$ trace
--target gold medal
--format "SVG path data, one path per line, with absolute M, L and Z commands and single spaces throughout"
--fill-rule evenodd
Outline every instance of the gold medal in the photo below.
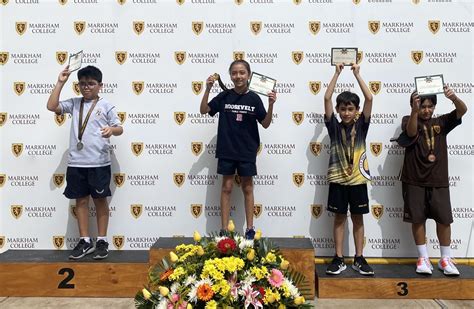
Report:
M 214 79 L 217 80 L 221 77 L 220 76 L 218 73 L 214 73 L 213 76 Z

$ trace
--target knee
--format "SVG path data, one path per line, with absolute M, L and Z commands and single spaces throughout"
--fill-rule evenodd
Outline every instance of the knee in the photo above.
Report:
M 232 192 L 232 188 L 233 188 L 232 184 L 223 184 L 221 190 L 221 194 L 226 195 L 230 195 Z
M 253 183 L 252 178 L 248 179 L 245 179 L 245 181 L 242 181 L 241 186 L 242 186 L 242 190 L 244 194 L 244 195 L 248 195 L 253 194 Z
M 361 215 L 351 215 L 351 219 L 354 227 L 359 227 L 364 225 L 363 218 L 363 216 Z
M 345 214 L 336 214 L 334 221 L 334 224 L 337 225 L 344 225 L 347 219 L 347 215 Z

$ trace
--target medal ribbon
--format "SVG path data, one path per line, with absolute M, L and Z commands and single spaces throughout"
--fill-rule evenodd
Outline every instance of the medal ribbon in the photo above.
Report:
M 430 135 L 426 126 L 427 125 L 423 125 L 423 128 L 426 142 L 428 146 L 430 154 L 431 152 L 431 155 L 434 151 L 435 142 L 434 135 L 434 130 L 432 125 L 430 128 Z
M 83 99 L 82 97 L 81 102 L 79 114 L 79 131 L 78 136 L 79 142 L 82 142 L 82 137 L 89 119 L 91 114 L 97 103 L 99 99 L 100 98 L 95 99 L 92 104 L 92 105 L 89 110 L 84 121 L 84 123 L 82 123 L 83 119 L 84 101 L 84 97 Z
M 343 147 L 345 156 L 349 164 L 350 168 L 352 168 L 354 159 L 355 142 L 355 138 L 356 134 L 355 123 L 352 127 L 350 134 L 351 138 L 351 143 L 348 148 L 347 142 L 346 131 L 346 130 L 344 126 L 342 126 L 342 130 L 341 133 Z

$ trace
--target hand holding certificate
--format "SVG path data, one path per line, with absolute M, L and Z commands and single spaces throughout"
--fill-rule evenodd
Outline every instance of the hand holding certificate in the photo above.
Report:
M 81 68 L 83 55 L 83 51 L 82 50 L 75 54 L 71 54 L 69 58 L 69 64 L 68 62 L 69 68 L 69 72 L 72 72 L 77 70 Z
M 357 63 L 357 57 L 358 49 L 356 48 L 332 48 L 331 51 L 331 65 L 334 66 L 340 63 L 346 65 L 344 66 L 349 66 Z
M 441 93 L 444 93 L 444 84 L 443 77 L 442 73 L 437 75 L 415 77 L 415 82 L 416 90 L 419 96 L 424 96 L 433 95 Z
M 276 80 L 258 73 L 252 72 L 252 73 L 249 84 L 249 90 L 261 94 L 265 96 L 269 96 L 267 95 L 274 90 L 276 84 Z

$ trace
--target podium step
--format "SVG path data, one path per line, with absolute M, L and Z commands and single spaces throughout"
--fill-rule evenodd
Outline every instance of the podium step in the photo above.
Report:
M 334 276 L 325 274 L 327 265 L 316 265 L 318 297 L 323 298 L 369 299 L 448 299 L 470 300 L 474 299 L 474 268 L 470 266 L 462 265 L 457 266 L 461 274 L 460 276 L 452 277 L 445 276 L 442 272 L 435 268 L 432 275 L 420 275 L 416 273 L 414 265 L 378 265 L 372 264 L 376 276 L 363 276 L 351 269 L 351 265 L 347 265 L 349 268 L 339 275 Z
M 304 275 L 308 282 L 311 288 L 311 297 L 315 297 L 315 277 L 314 254 L 314 249 L 311 242 L 308 238 L 268 238 L 277 246 L 278 246 L 284 258 L 290 262 L 290 267 Z M 168 257 L 169 252 L 174 250 L 175 247 L 180 244 L 190 244 L 194 243 L 193 238 L 182 238 L 160 237 L 150 249 L 150 265 L 154 265 L 162 260 L 163 257 Z
M 70 252 L 61 250 L 10 250 L 0 254 L 0 279 L 1 285 L 0 296 L 69 296 L 92 297 L 134 297 L 137 291 L 141 289 L 147 281 L 148 263 L 148 251 L 110 251 L 107 259 L 99 261 L 93 260 L 91 254 L 78 261 L 73 261 L 68 259 Z

